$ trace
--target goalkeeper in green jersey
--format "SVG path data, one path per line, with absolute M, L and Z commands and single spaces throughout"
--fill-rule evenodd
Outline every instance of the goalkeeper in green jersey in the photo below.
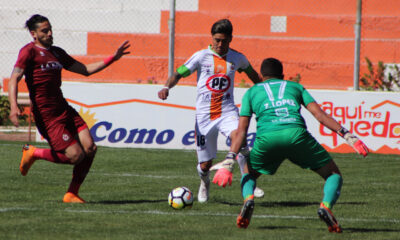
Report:
M 339 197 L 342 184 L 342 176 L 337 166 L 328 153 L 314 138 L 307 130 L 305 122 L 299 111 L 302 105 L 323 125 L 342 136 L 357 152 L 365 157 L 369 153 L 366 145 L 354 135 L 344 128 L 334 119 L 323 111 L 313 98 L 301 84 L 290 81 L 283 80 L 283 65 L 278 59 L 268 58 L 263 61 L 261 67 L 261 73 L 263 77 L 263 82 L 257 84 L 248 90 L 243 97 L 237 136 L 232 143 L 230 150 L 225 159 L 214 168 L 219 170 L 215 174 L 213 182 L 221 186 L 225 186 L 232 181 L 232 172 L 234 161 L 242 143 L 246 138 L 251 116 L 255 114 L 257 122 L 257 136 L 248 163 L 248 174 L 243 175 L 241 181 L 242 194 L 244 199 L 244 204 L 237 220 L 238 228 L 248 228 L 254 207 L 254 189 L 256 185 L 256 179 L 262 174 L 273 175 L 284 160 L 288 159 L 293 163 L 305 169 L 310 169 L 325 179 L 323 199 L 318 210 L 318 215 L 327 225 L 330 232 L 340 233 L 342 229 L 332 213 L 332 208 Z

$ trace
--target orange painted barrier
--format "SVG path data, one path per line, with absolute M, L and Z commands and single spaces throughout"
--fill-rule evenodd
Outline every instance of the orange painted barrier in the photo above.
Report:
M 214 13 L 217 12 L 225 12 L 230 14 L 231 16 L 236 14 L 245 12 L 248 13 L 258 13 L 262 12 L 276 14 L 296 14 L 329 15 L 340 14 L 355 15 L 357 5 L 356 1 L 341 0 L 329 1 L 301 0 L 302 1 L 286 0 L 273 1 L 257 0 L 246 1 L 240 0 L 230 0 L 228 5 L 226 1 L 203 0 L 199 0 L 199 11 L 205 11 Z M 400 16 L 400 1 L 394 0 L 369 0 L 367 1 L 363 1 L 362 8 L 363 14 L 367 14 L 385 16 Z
M 354 41 L 350 39 L 340 39 L 328 40 L 321 38 L 316 39 L 306 38 L 295 39 L 276 37 L 269 38 L 246 36 L 234 36 L 231 47 L 245 54 L 255 69 L 258 71 L 262 60 L 267 57 L 276 57 L 283 61 L 287 78 L 300 74 L 304 85 L 309 88 L 346 89 L 353 86 Z M 77 56 L 77 59 L 85 63 L 99 61 L 110 54 L 125 40 L 130 40 L 132 44 L 131 54 L 126 56 L 103 71 L 87 78 L 64 71 L 63 80 L 102 82 L 143 83 L 163 83 L 167 80 L 168 64 L 168 38 L 166 34 L 134 34 L 88 33 L 88 56 Z M 184 34 L 177 34 L 175 44 L 176 49 L 175 56 L 175 68 L 179 66 L 196 51 L 207 47 L 210 43 L 211 39 L 209 34 L 196 35 Z M 374 61 L 395 62 L 397 58 L 397 52 L 387 52 L 386 49 L 400 48 L 400 42 L 396 42 L 373 40 L 367 40 L 362 43 L 363 54 L 367 52 L 370 56 L 362 56 L 362 60 L 367 57 Z M 195 75 L 181 80 L 181 84 L 196 85 Z M 238 73 L 235 84 L 239 85 L 244 79 L 246 83 L 250 82 L 246 76 Z
M 23 79 L 19 81 L 18 86 L 18 92 L 23 93 L 28 93 L 28 89 L 26 83 L 24 79 Z M 4 80 L 3 78 L 3 92 L 8 92 L 9 88 L 9 80 L 10 80 L 9 78 L 5 78 Z
M 199 0 L 199 10 L 195 12 L 188 11 L 176 12 L 175 69 L 179 66 L 195 52 L 205 48 L 211 43 L 210 30 L 212 24 L 219 18 L 229 18 L 234 26 L 234 36 L 231 47 L 247 56 L 254 68 L 258 71 L 262 60 L 267 57 L 275 57 L 283 62 L 287 79 L 300 74 L 302 84 L 309 88 L 346 89 L 353 86 L 354 39 L 354 28 L 356 8 L 356 2 L 349 4 L 349 0 L 322 1 L 306 0 L 298 1 L 288 0 L 274 1 L 254 0 L 250 1 L 232 0 L 227 5 L 225 1 Z M 131 54 L 123 58 L 108 68 L 87 78 L 67 71 L 63 71 L 63 80 L 72 81 L 137 83 L 164 83 L 168 76 L 168 27 L 169 11 L 161 11 L 160 34 L 101 33 L 97 32 L 89 32 L 87 38 L 87 56 L 73 56 L 84 63 L 99 61 L 112 54 L 123 41 L 127 40 L 131 42 Z M 400 37 L 400 0 L 372 0 L 363 2 L 361 58 L 362 75 L 366 68 L 364 58 L 368 57 L 374 64 L 381 60 L 385 63 L 394 63 L 399 61 Z M 287 16 L 286 32 L 271 32 L 271 16 Z M 196 85 L 196 76 L 194 75 L 181 80 L 179 84 Z M 250 83 L 249 79 L 243 74 L 238 74 L 235 80 L 235 85 L 239 85 L 243 82 Z M 26 91 L 26 87 L 20 87 L 21 91 Z
M 177 12 L 175 17 L 176 21 L 175 29 L 177 34 L 210 34 L 211 26 L 216 20 L 224 18 L 229 18 L 233 25 L 234 29 L 233 33 L 235 37 L 241 36 L 256 37 L 262 36 L 269 37 L 275 37 L 318 38 L 333 38 L 326 41 L 333 41 L 342 38 L 349 40 L 355 37 L 354 29 L 355 19 L 355 11 L 350 15 L 343 14 L 333 15 L 321 15 L 299 14 L 298 12 L 295 14 L 283 13 L 278 16 L 287 16 L 286 20 L 287 24 L 285 32 L 271 32 L 270 29 L 271 16 L 277 16 L 269 13 L 254 13 L 252 14 L 247 12 L 234 14 L 227 12 L 219 12 L 211 15 L 210 12 Z M 396 39 L 399 37 L 400 27 L 400 16 L 364 16 L 362 20 L 363 29 L 362 34 L 363 38 Z M 161 17 L 161 33 L 169 33 L 168 27 L 169 11 L 163 11 Z M 195 28 L 192 26 L 196 24 Z

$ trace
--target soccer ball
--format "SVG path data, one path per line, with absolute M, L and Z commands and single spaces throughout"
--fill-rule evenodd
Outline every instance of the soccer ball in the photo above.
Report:
M 193 195 L 191 191 L 186 187 L 179 187 L 175 188 L 169 193 L 168 198 L 168 203 L 172 208 L 177 210 L 192 207 L 193 203 Z

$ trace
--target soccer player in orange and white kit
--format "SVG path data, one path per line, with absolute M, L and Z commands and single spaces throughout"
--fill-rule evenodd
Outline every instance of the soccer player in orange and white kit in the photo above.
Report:
M 101 61 L 85 65 L 71 57 L 62 49 L 53 45 L 52 26 L 46 17 L 37 14 L 30 17 L 26 22 L 26 27 L 33 38 L 32 42 L 24 46 L 20 51 L 9 82 L 9 98 L 11 109 L 9 118 L 18 128 L 18 116 L 21 114 L 17 104 L 18 83 L 24 75 L 27 84 L 32 105 L 32 110 L 37 128 L 42 135 L 48 142 L 51 148 L 37 148 L 31 145 L 24 145 L 20 167 L 20 171 L 23 176 L 27 174 L 31 166 L 36 160 L 41 159 L 55 163 L 74 164 L 72 180 L 67 191 L 63 198 L 63 202 L 72 203 L 82 203 L 86 202 L 78 195 L 79 189 L 91 167 L 97 148 L 86 124 L 76 111 L 69 105 L 63 96 L 61 89 L 61 71 L 64 67 L 69 71 L 87 76 L 100 71 L 119 59 L 124 55 L 129 54 L 127 50 L 131 45 L 126 40 L 116 51 L 114 55 L 108 57 Z
M 244 71 L 247 75 L 254 83 L 259 83 L 261 79 L 257 72 L 254 70 L 245 56 L 229 47 L 232 40 L 232 34 L 233 28 L 231 22 L 227 19 L 221 19 L 213 24 L 211 30 L 212 40 L 212 44 L 206 48 L 195 53 L 181 66 L 177 70 L 174 74 L 169 77 L 163 89 L 158 92 L 159 99 L 166 100 L 169 94 L 169 89 L 175 86 L 182 77 L 187 77 L 197 70 L 197 90 L 196 113 L 195 131 L 196 137 L 198 162 L 197 169 L 201 180 L 198 195 L 198 202 L 207 202 L 209 195 L 209 172 L 212 165 L 212 160 L 216 157 L 218 132 L 220 132 L 226 137 L 235 138 L 239 118 L 238 109 L 234 103 L 233 91 L 234 85 L 234 76 L 236 71 L 240 72 Z M 249 151 L 247 147 L 243 147 L 238 157 L 238 161 L 241 169 L 242 175 Z M 262 197 L 265 193 L 259 188 L 255 188 L 255 197 Z

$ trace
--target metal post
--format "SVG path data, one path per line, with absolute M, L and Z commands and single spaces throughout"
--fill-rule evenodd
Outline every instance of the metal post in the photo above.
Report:
M 359 81 L 360 61 L 360 54 L 361 34 L 361 25 L 362 5 L 362 0 L 357 0 L 357 12 L 355 28 L 355 47 L 354 66 L 354 70 L 353 87 L 355 91 L 359 90 Z
M 174 52 L 175 32 L 175 2 L 177 1 L 173 0 L 170 0 L 170 16 L 168 21 L 169 27 L 169 50 L 168 69 L 168 76 L 170 76 L 173 74 L 174 70 Z

